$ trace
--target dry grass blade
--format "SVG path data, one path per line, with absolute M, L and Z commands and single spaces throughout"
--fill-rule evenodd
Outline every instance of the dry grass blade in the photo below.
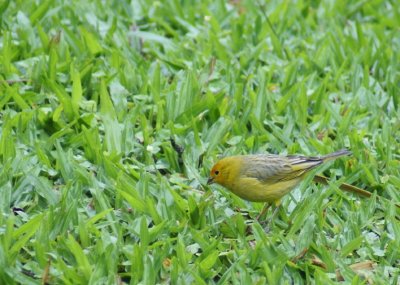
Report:
M 361 262 L 357 263 L 356 263 L 349 266 L 350 269 L 355 273 L 366 280 L 368 284 L 374 284 L 373 280 L 371 279 L 371 275 L 372 275 L 377 265 L 375 262 L 369 260 Z M 337 269 L 336 272 L 336 279 L 341 282 L 346 280 L 345 279 L 344 277 L 341 273 L 339 269 Z

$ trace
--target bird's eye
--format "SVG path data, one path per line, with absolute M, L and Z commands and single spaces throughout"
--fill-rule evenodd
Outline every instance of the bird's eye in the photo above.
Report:
M 214 173 L 215 175 L 219 175 L 219 171 L 217 169 Z

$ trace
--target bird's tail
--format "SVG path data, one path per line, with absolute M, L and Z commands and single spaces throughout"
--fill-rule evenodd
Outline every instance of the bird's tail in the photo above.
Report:
M 314 156 L 310 157 L 302 156 L 288 156 L 289 159 L 292 167 L 293 171 L 298 172 L 299 175 L 302 175 L 313 169 L 318 166 L 328 161 L 333 160 L 339 157 L 352 154 L 352 152 L 346 149 L 341 149 L 343 150 L 340 150 L 324 156 Z
M 338 158 L 338 157 L 352 155 L 352 152 L 346 149 L 342 149 L 342 150 L 337 151 L 330 154 L 326 155 L 320 158 L 324 161 L 322 162 L 324 162 Z

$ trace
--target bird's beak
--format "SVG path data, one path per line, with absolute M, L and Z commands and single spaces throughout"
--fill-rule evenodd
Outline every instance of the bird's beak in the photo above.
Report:
M 209 185 L 213 183 L 214 183 L 214 178 L 213 177 L 209 177 L 207 181 L 207 185 Z

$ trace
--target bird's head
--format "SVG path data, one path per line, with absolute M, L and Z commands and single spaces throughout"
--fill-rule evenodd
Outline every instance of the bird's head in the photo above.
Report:
M 227 157 L 218 161 L 211 169 L 209 178 L 207 182 L 207 184 L 217 183 L 223 186 L 228 186 L 232 181 L 237 174 L 239 170 L 240 163 L 240 159 L 237 157 Z

